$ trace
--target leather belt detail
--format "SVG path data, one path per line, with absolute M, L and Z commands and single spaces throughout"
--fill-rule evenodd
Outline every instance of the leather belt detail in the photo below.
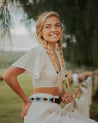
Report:
M 30 102 L 34 102 L 32 101 L 37 102 L 44 102 L 55 103 L 59 104 L 60 101 L 59 98 L 49 97 L 50 98 L 37 96 L 35 97 L 30 98 Z

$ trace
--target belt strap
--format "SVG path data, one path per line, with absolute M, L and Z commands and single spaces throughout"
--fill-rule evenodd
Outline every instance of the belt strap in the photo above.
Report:
M 34 102 L 32 101 L 37 102 L 45 102 L 54 103 L 58 103 L 59 104 L 60 103 L 60 99 L 59 98 L 51 97 L 48 98 L 46 97 L 37 96 L 35 97 L 30 98 L 30 102 Z

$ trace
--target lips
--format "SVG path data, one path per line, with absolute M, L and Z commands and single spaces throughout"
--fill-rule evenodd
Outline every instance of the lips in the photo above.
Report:
M 59 35 L 57 34 L 52 34 L 54 35 L 50 35 L 50 37 L 55 37 Z

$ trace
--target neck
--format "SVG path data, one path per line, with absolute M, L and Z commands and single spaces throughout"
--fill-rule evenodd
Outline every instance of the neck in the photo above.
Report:
M 56 47 L 56 43 L 48 43 L 48 47 L 49 47 L 51 51 L 55 51 Z

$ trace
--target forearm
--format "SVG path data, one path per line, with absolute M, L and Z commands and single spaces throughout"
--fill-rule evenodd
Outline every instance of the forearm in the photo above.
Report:
M 11 87 L 11 89 L 19 95 L 24 102 L 28 102 L 30 100 L 28 98 L 19 84 L 16 77 L 12 77 L 9 81 L 8 79 L 5 80 L 7 84 Z

